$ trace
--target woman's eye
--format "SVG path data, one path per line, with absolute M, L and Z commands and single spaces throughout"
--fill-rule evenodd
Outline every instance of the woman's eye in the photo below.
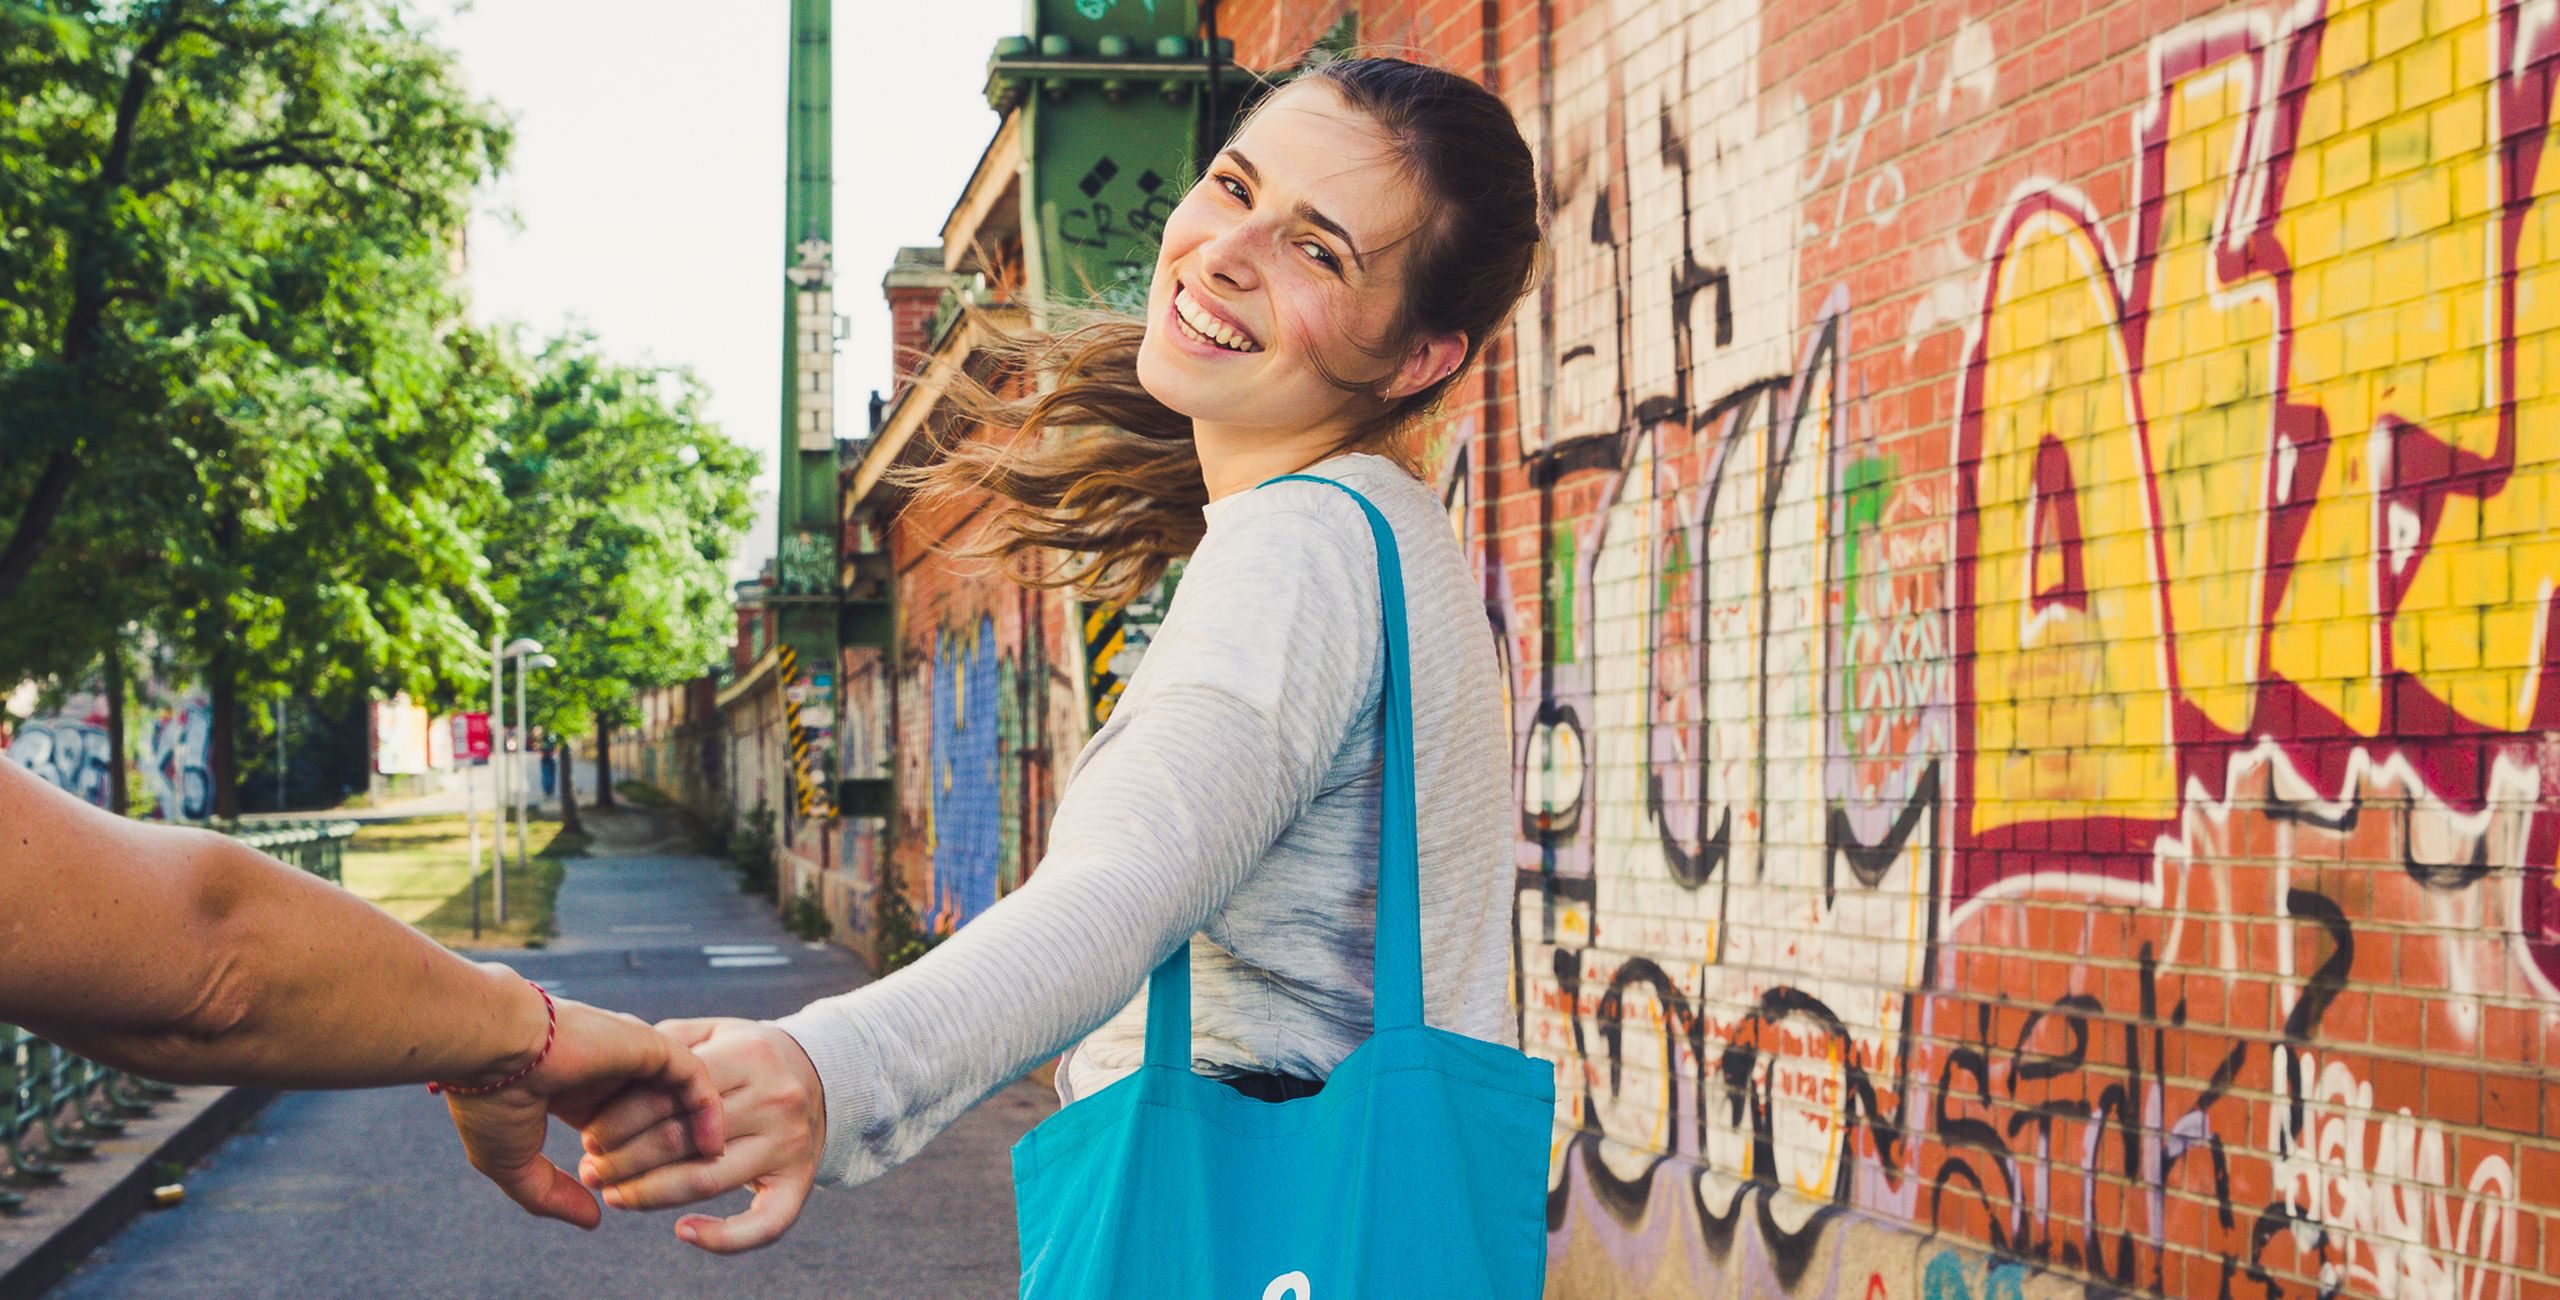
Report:
M 1232 197 L 1241 202 L 1249 202 L 1249 196 L 1240 181 L 1229 175 L 1219 174 L 1214 179 Z
M 1301 246 L 1318 262 L 1329 269 L 1339 270 L 1338 260 L 1324 244 L 1311 240 Z

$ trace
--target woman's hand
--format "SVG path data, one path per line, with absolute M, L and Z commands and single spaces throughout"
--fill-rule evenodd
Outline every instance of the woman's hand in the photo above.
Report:
M 677 1237 L 708 1251 L 725 1254 L 754 1249 L 778 1239 L 794 1223 L 812 1186 L 826 1131 L 822 1083 L 806 1053 L 788 1033 L 770 1024 L 736 1019 L 667 1020 L 658 1027 L 692 1049 L 706 1066 L 724 1108 L 725 1152 L 696 1142 L 675 1101 L 660 1089 L 633 1089 L 613 1099 L 583 1125 L 586 1156 L 581 1162 L 580 1181 L 601 1190 L 606 1204 L 629 1210 L 658 1209 L 698 1203 L 739 1187 L 754 1188 L 752 1206 L 735 1216 L 686 1215 L 674 1225 Z
M 715 1155 L 724 1150 L 721 1098 L 704 1063 L 681 1042 L 630 1016 L 562 999 L 556 1001 L 558 1022 L 551 1049 L 525 1080 L 494 1093 L 466 1095 L 445 1094 L 470 1164 L 530 1213 L 594 1229 L 602 1217 L 590 1191 L 545 1158 L 542 1150 L 551 1114 L 577 1127 L 590 1123 L 605 1104 L 619 1096 L 652 1098 L 693 1149 Z

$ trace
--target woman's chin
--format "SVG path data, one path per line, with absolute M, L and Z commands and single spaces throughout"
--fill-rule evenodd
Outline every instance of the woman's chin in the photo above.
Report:
M 1163 342 L 1151 333 L 1141 344 L 1135 369 L 1141 387 L 1160 404 L 1180 415 L 1198 419 L 1196 381 L 1183 374 L 1177 361 L 1162 355 Z

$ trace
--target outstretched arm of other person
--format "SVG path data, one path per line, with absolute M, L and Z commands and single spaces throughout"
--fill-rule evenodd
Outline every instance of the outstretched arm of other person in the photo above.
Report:
M 599 1216 L 591 1196 L 539 1153 L 549 1112 L 582 1124 L 607 1094 L 632 1081 L 668 1095 L 693 1138 L 720 1145 L 719 1103 L 698 1060 L 680 1044 L 630 1017 L 562 1000 L 554 1036 L 543 995 L 503 966 L 470 963 L 346 891 L 211 831 L 143 824 L 95 808 L 0 759 L 0 1018 L 95 1060 L 162 1080 L 315 1088 L 358 1087 L 435 1080 L 477 1086 L 525 1076 L 500 1091 L 451 1099 L 471 1162 L 529 1211 L 592 1226 Z

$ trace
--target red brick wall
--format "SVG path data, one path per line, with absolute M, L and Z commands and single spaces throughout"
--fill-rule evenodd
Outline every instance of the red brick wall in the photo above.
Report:
M 892 363 L 895 375 L 895 387 L 888 397 L 893 400 L 911 381 L 921 367 L 915 356 L 933 343 L 928 331 L 943 291 L 938 287 L 902 287 L 884 289 L 891 316 Z
M 2559 29 L 2549 3 L 1759 3 L 1753 0 L 1371 4 L 1363 39 L 1493 79 L 1539 153 L 1553 200 L 1554 273 L 1436 440 L 1453 521 L 1483 568 L 1511 688 L 1523 818 L 1516 859 L 1523 1038 L 1558 1067 L 1551 1294 L 1966 1298 L 2093 1286 L 2203 1296 L 2334 1293 L 2480 1297 L 2560 1296 L 2560 1115 L 2550 1082 L 2560 1035 L 2560 679 L 2552 678 L 2560 440 L 2540 365 L 2560 291 L 2539 281 L 2560 164 L 2543 165 Z M 1282 63 L 1335 21 L 1342 5 L 1236 0 L 1219 13 L 1247 65 Z

